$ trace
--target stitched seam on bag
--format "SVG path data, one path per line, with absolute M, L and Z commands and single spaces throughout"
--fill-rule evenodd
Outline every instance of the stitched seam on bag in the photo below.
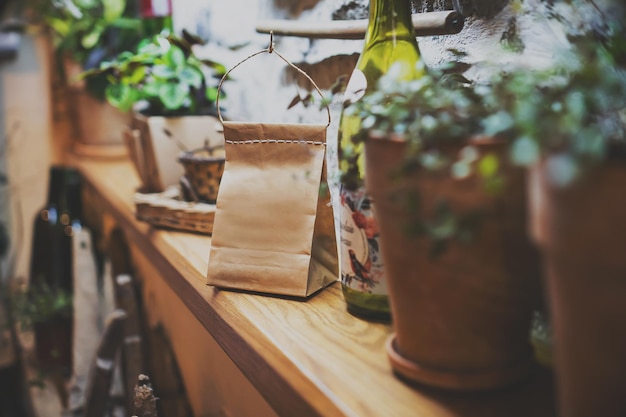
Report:
M 327 144 L 324 142 L 315 141 L 293 140 L 285 140 L 267 139 L 265 140 L 252 140 L 238 141 L 226 140 L 225 142 L 228 144 L 245 144 L 268 143 L 290 143 L 303 144 L 320 145 L 324 146 Z

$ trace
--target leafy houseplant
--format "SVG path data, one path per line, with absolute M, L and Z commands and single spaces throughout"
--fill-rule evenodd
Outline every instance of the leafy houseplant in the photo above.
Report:
M 131 128 L 135 133 L 127 135 L 127 145 L 140 151 L 134 153 L 141 156 L 135 162 L 146 192 L 161 192 L 169 186 L 177 184 L 183 173 L 183 169 L 176 159 L 179 151 L 201 148 L 207 139 L 213 146 L 223 143 L 223 137 L 216 130 L 216 103 L 218 82 L 227 69 L 216 61 L 198 58 L 192 48 L 202 40 L 184 31 L 180 37 L 165 32 L 142 41 L 135 52 L 126 52 L 119 55 L 113 60 L 102 64 L 99 68 L 85 72 L 83 76 L 87 78 L 104 75 L 111 82 L 105 93 L 109 103 L 124 111 L 132 110 L 133 116 Z
M 133 48 L 141 38 L 140 20 L 133 17 L 133 2 L 125 0 L 29 0 L 36 16 L 46 28 L 50 29 L 55 52 L 55 62 L 60 79 L 58 92 L 61 96 L 69 115 L 72 152 L 80 155 L 93 156 L 119 157 L 124 155 L 125 151 L 122 140 L 122 131 L 129 119 L 127 115 L 108 105 L 105 100 L 105 90 L 109 82 L 103 75 L 85 80 L 78 80 L 77 76 L 82 71 L 99 66 L 104 61 L 110 59 L 123 51 Z
M 530 320 L 539 295 L 539 267 L 537 255 L 525 233 L 525 191 L 523 170 L 502 163 L 507 147 L 504 141 L 483 135 L 483 122 L 487 117 L 483 91 L 458 75 L 442 74 L 430 70 L 423 78 L 406 83 L 391 83 L 383 76 L 375 91 L 348 107 L 348 111 L 361 117 L 363 127 L 356 140 L 365 141 L 366 188 L 375 201 L 375 215 L 380 228 L 382 253 L 387 273 L 394 334 L 389 340 L 387 350 L 394 371 L 405 379 L 452 390 L 479 390 L 495 388 L 519 380 L 529 372 L 532 361 L 532 349 L 528 340 Z
M 112 58 L 123 51 L 133 48 L 140 41 L 140 20 L 132 17 L 126 0 L 64 0 L 50 2 L 42 12 L 44 21 L 52 30 L 55 49 L 59 57 L 58 61 L 62 63 L 64 58 L 68 58 L 85 70 L 98 67 L 102 62 Z M 104 92 L 108 83 L 105 77 L 91 77 L 86 82 L 86 87 L 89 93 L 100 100 L 104 100 Z M 78 74 L 66 74 L 70 76 Z
M 132 110 L 136 104 L 140 106 L 136 109 L 147 116 L 162 115 L 169 116 L 199 114 L 214 114 L 217 91 L 217 83 L 226 70 L 223 65 L 211 60 L 202 60 L 195 55 L 192 49 L 194 45 L 201 43 L 200 39 L 184 31 L 181 37 L 171 34 L 163 33 L 142 41 L 135 52 L 125 52 L 120 54 L 113 60 L 103 63 L 99 68 L 86 72 L 83 76 L 87 78 L 104 74 L 110 83 L 106 90 L 106 97 L 110 104 L 124 111 Z
M 624 192 L 626 181 L 626 52 L 624 27 L 616 25 L 607 39 L 574 39 L 573 46 L 581 61 L 573 68 L 557 67 L 548 72 L 510 71 L 493 82 L 492 103 L 500 109 L 500 132 L 513 139 L 512 156 L 515 162 L 528 167 L 532 233 L 542 252 L 546 274 L 555 350 L 556 384 L 561 416 L 570 417 L 591 415 L 618 416 L 626 414 L 626 401 L 623 396 L 626 370 L 623 354 L 626 349 L 626 338 L 622 329 L 626 318 L 626 257 L 626 200 Z
M 372 138 L 382 138 L 399 139 L 405 141 L 408 148 L 402 163 L 394 175 L 401 177 L 421 168 L 432 172 L 448 172 L 451 177 L 461 179 L 475 173 L 490 191 L 497 192 L 502 185 L 503 178 L 499 174 L 499 160 L 492 151 L 481 152 L 477 145 L 486 141 L 481 137 L 482 121 L 487 117 L 481 96 L 470 82 L 461 75 L 453 72 L 454 63 L 439 70 L 430 69 L 428 75 L 407 84 L 392 82 L 394 68 L 380 80 L 377 89 L 366 98 L 348 106 L 347 115 L 356 115 L 363 121 L 361 130 L 352 138 L 356 142 L 366 142 Z M 479 212 L 453 213 L 445 200 L 438 204 L 436 216 L 430 219 L 414 216 L 410 228 L 410 233 L 429 237 L 433 241 L 430 252 L 434 256 L 441 254 L 452 240 L 468 241 L 477 225 Z M 353 165 L 350 155 L 342 155 L 341 162 L 343 181 L 349 183 Z M 412 204 L 420 204 L 420 197 L 414 194 Z M 456 155 L 449 150 L 460 151 Z

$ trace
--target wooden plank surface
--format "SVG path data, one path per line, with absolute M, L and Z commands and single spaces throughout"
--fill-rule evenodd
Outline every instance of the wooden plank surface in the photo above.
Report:
M 171 288 L 280 416 L 348 416 L 509 417 L 555 417 L 551 373 L 538 367 L 529 379 L 515 386 L 494 392 L 475 394 L 457 394 L 410 386 L 397 379 L 391 372 L 384 349 L 384 343 L 391 332 L 390 326 L 363 321 L 347 314 L 338 283 L 305 301 L 216 289 L 205 284 L 211 237 L 189 233 L 159 230 L 135 219 L 132 197 L 140 183 L 129 161 L 76 160 L 76 165 L 83 173 L 88 186 L 102 198 L 102 210 L 110 212 L 132 240 L 160 272 Z

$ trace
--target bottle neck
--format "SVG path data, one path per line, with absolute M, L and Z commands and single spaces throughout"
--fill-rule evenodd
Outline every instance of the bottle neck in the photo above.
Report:
M 51 166 L 50 171 L 48 194 L 47 207 L 54 207 L 59 213 L 68 211 L 73 218 L 80 218 L 82 213 L 81 186 L 81 177 L 78 171 L 72 168 L 60 166 Z
M 47 206 L 53 206 L 58 208 L 64 204 L 65 168 L 57 166 L 52 166 L 49 171 L 49 180 L 48 189 Z
M 369 22 L 367 31 L 365 37 L 365 46 L 384 40 L 388 41 L 400 38 L 415 37 L 411 16 L 410 0 L 370 0 L 369 9 Z

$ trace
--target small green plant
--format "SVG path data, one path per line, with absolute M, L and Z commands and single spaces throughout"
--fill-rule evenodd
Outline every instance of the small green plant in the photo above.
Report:
M 12 290 L 9 297 L 11 306 L 12 316 L 16 322 L 24 330 L 31 329 L 33 325 L 40 323 L 44 323 L 56 317 L 63 317 L 67 318 L 71 317 L 72 311 L 72 295 L 66 291 L 52 287 L 42 282 L 34 282 L 26 289 L 16 289 Z
M 394 80 L 394 67 L 379 80 L 376 89 L 355 103 L 346 103 L 345 115 L 356 116 L 362 121 L 359 132 L 351 138 L 354 143 L 365 142 L 371 136 L 402 137 L 410 145 L 404 169 L 412 170 L 420 166 L 429 169 L 440 169 L 447 165 L 454 177 L 464 177 L 470 174 L 470 163 L 474 162 L 477 156 L 474 149 L 469 148 L 461 153 L 459 160 L 451 161 L 441 152 L 441 148 L 450 144 L 466 144 L 471 147 L 471 137 L 482 135 L 481 121 L 486 115 L 485 107 L 482 102 L 483 97 L 477 93 L 475 85 L 460 74 L 452 72 L 455 65 L 451 63 L 439 69 L 428 69 L 420 79 L 406 82 L 398 82 Z M 344 170 L 344 175 L 350 171 Z
M 135 52 L 124 52 L 110 61 L 102 63 L 99 68 L 83 73 L 85 78 L 101 75 L 105 75 L 110 84 L 106 90 L 106 98 L 110 104 L 124 111 L 136 109 L 147 115 L 171 115 L 210 114 L 214 112 L 219 78 L 227 71 L 221 63 L 206 59 L 201 59 L 194 54 L 193 46 L 202 43 L 200 39 L 184 31 L 181 37 L 171 34 L 163 33 L 142 41 Z

